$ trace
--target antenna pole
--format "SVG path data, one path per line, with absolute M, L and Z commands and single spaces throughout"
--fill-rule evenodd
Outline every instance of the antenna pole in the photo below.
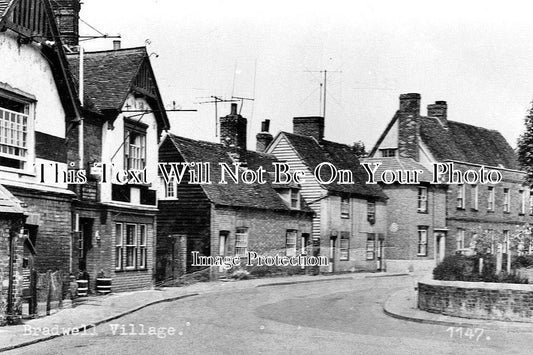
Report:
M 326 106 L 327 84 L 327 70 L 324 70 L 324 87 L 323 110 L 323 117 L 325 120 L 326 112 Z

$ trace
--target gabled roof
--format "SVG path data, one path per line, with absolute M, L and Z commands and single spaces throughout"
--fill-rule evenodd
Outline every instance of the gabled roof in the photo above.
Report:
M 79 101 L 75 93 L 72 78 L 67 68 L 68 66 L 56 20 L 51 7 L 50 0 L 39 0 L 40 6 L 36 6 L 37 1 L 25 2 L 18 0 L 0 0 L 0 31 L 9 28 L 30 40 L 41 43 L 41 53 L 46 57 L 50 64 L 51 69 L 58 91 L 60 99 L 67 115 L 67 121 L 77 121 L 80 117 L 80 108 Z M 14 24 L 11 14 L 18 6 L 25 6 L 30 11 L 24 25 L 18 25 Z M 45 43 L 46 38 L 54 42 L 52 45 Z M 34 27 L 38 24 L 37 28 L 25 28 L 24 26 Z M 35 21 L 38 17 L 39 21 Z
M 158 122 L 162 129 L 169 129 L 169 123 L 149 60 L 145 47 L 132 48 L 84 53 L 84 85 L 86 106 L 98 112 L 112 111 L 116 112 L 121 110 L 129 94 L 136 89 L 135 84 L 142 69 L 147 70 L 150 83 L 154 88 L 153 99 L 151 105 Z M 72 74 L 77 83 L 79 75 L 79 53 L 67 55 Z
M 293 211 L 283 200 L 276 191 L 275 187 L 287 187 L 270 184 L 270 175 L 265 173 L 266 184 L 254 184 L 236 183 L 227 178 L 228 184 L 219 184 L 221 177 L 221 171 L 219 163 L 225 163 L 232 168 L 233 161 L 230 155 L 231 150 L 221 144 L 190 139 L 169 134 L 163 144 L 170 140 L 185 162 L 208 162 L 211 166 L 211 178 L 212 184 L 204 184 L 200 185 L 210 201 L 216 205 L 262 209 L 280 211 Z M 268 154 L 250 151 L 242 152 L 241 160 L 246 162 L 247 169 L 256 170 L 261 166 L 267 172 L 273 171 L 272 163 L 278 160 L 273 156 Z M 301 198 L 301 211 L 313 213 Z
M 421 117 L 420 126 L 420 137 L 422 141 L 429 149 L 431 153 L 437 161 L 452 160 L 466 162 L 470 163 L 517 170 L 520 168 L 514 151 L 505 139 L 500 132 L 459 122 L 447 121 L 448 128 L 444 127 L 437 118 L 427 117 Z
M 366 185 L 367 175 L 358 158 L 350 146 L 325 140 L 318 142 L 315 138 L 286 132 L 281 132 L 288 140 L 291 145 L 296 151 L 308 168 L 312 171 L 320 164 L 326 162 L 333 164 L 338 170 L 350 170 L 353 174 L 354 184 L 339 184 L 336 182 L 320 185 L 325 189 L 331 192 L 345 194 L 360 196 L 364 198 L 384 199 L 388 198 L 377 185 Z M 325 168 L 322 172 L 324 180 L 328 180 L 330 176 L 326 176 L 327 172 Z

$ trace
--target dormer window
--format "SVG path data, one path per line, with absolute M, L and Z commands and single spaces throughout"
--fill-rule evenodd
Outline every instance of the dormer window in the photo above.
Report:
M 348 197 L 341 197 L 341 218 L 346 218 L 344 219 L 350 218 L 350 198 Z
M 396 150 L 398 149 L 388 148 L 386 149 L 380 149 L 381 155 L 381 157 L 395 157 L 396 155 Z
M 300 205 L 300 200 L 299 189 L 293 188 L 291 188 L 290 191 L 290 197 L 291 209 L 299 209 Z

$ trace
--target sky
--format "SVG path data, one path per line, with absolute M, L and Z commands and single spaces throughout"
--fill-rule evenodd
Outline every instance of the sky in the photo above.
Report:
M 242 115 L 248 118 L 248 146 L 255 150 L 255 136 L 262 120 L 271 119 L 270 132 L 292 131 L 292 117 L 322 115 L 321 96 L 322 71 L 327 70 L 325 129 L 326 139 L 349 144 L 361 140 L 370 151 L 398 108 L 400 93 L 421 93 L 421 112 L 425 115 L 427 105 L 439 100 L 448 101 L 448 119 L 500 131 L 513 148 L 524 127 L 523 120 L 533 98 L 533 24 L 530 19 L 533 4 L 517 1 L 416 1 L 272 0 L 268 1 L 216 0 L 177 1 L 167 0 L 84 0 L 81 15 L 81 34 L 97 34 L 86 23 L 104 34 L 121 35 L 122 48 L 146 45 L 165 105 L 169 108 L 194 109 L 198 112 L 169 112 L 172 133 L 191 138 L 217 142 L 214 104 L 206 103 L 213 94 L 227 100 L 234 96 L 255 99 L 243 101 Z M 86 50 L 112 49 L 113 44 L 110 38 L 82 42 Z M 224 116 L 230 112 L 229 103 L 218 104 L 218 116 Z

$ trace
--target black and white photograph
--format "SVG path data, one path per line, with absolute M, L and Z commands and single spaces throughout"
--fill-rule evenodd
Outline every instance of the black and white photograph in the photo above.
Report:
M 271 0 L 267 2 L 236 0 L 0 0 L 0 353 L 23 354 L 531 354 L 533 346 L 533 32 L 533 3 L 518 1 Z

